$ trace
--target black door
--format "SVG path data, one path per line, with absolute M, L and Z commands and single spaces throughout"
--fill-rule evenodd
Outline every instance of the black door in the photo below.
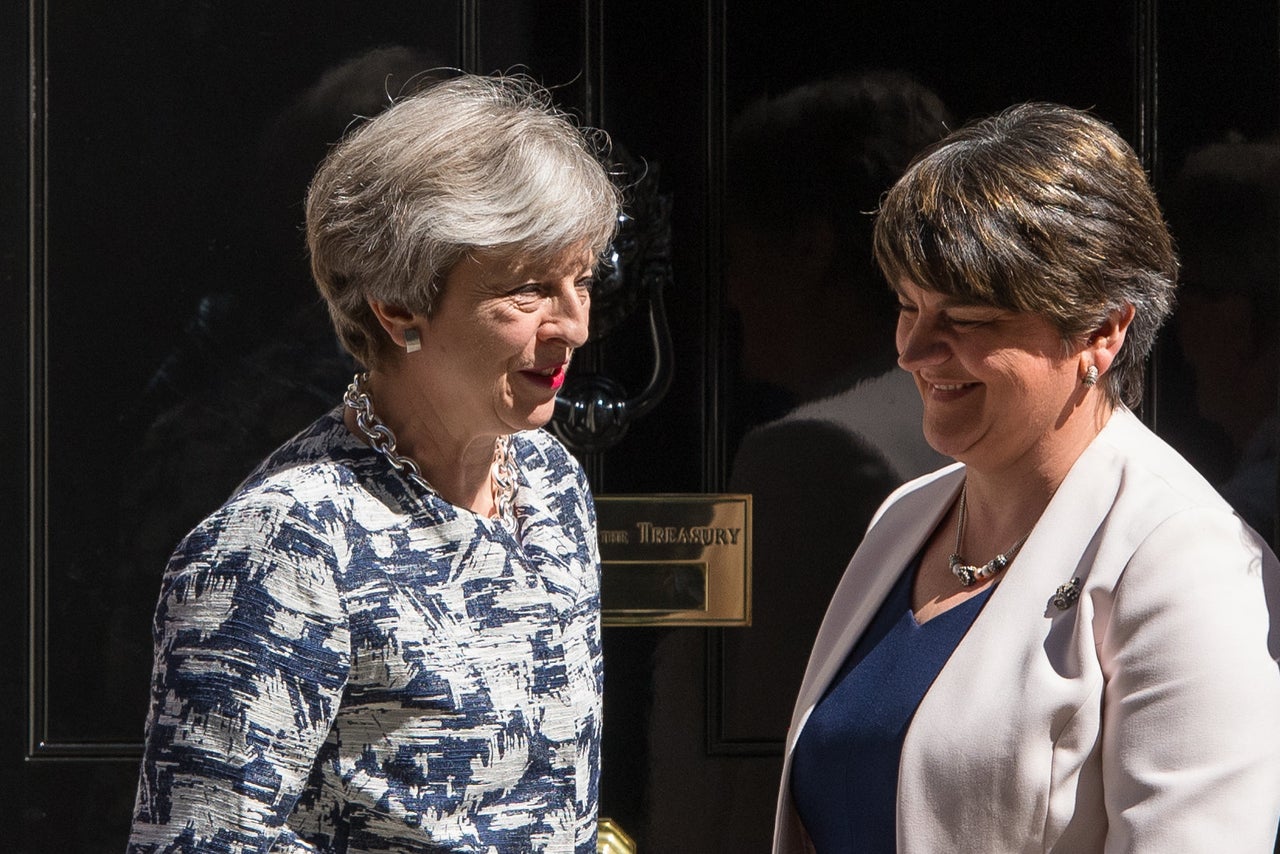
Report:
M 0 505 L 4 576 L 13 604 L 4 628 L 3 778 L 16 852 L 123 851 L 148 688 L 149 621 L 165 556 L 180 534 L 217 504 L 257 459 L 336 400 L 348 378 L 310 290 L 299 229 L 301 195 L 311 168 L 354 113 L 367 115 L 426 68 L 526 69 L 648 171 L 670 206 L 671 272 L 665 302 L 674 344 L 674 382 L 661 403 L 610 450 L 583 455 L 597 493 L 716 492 L 749 485 L 756 496 L 756 613 L 749 629 L 607 628 L 606 740 L 602 808 L 648 852 L 766 852 L 786 715 L 821 608 L 869 512 L 905 469 L 855 479 L 838 438 L 813 429 L 836 418 L 823 402 L 883 368 L 883 347 L 848 348 L 848 339 L 880 340 L 861 303 L 825 300 L 817 280 L 863 276 L 871 261 L 841 229 L 744 214 L 790 173 L 812 172 L 819 139 L 785 140 L 771 171 L 739 155 L 761 99 L 785 100 L 800 88 L 877 69 L 907 74 L 935 95 L 956 123 L 1031 98 L 1093 108 L 1134 142 L 1156 179 L 1187 260 L 1185 306 L 1162 339 L 1144 417 L 1179 446 L 1273 539 L 1276 524 L 1277 266 L 1280 97 L 1280 17 L 1275 2 L 1101 3 L 777 3 L 442 0 L 394 4 L 58 3 L 33 0 L 0 11 L 0 345 L 3 434 Z M 584 364 L 636 389 L 653 366 L 648 331 L 638 309 L 600 340 Z M 764 462 L 790 479 L 756 478 Z

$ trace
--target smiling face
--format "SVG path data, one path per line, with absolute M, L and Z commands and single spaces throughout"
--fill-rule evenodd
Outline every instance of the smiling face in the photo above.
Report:
M 442 293 L 430 317 L 417 317 L 423 350 L 403 360 L 411 381 L 432 402 L 448 433 L 457 438 L 503 434 L 541 427 L 552 418 L 556 391 L 562 386 L 572 351 L 587 341 L 590 294 L 595 258 L 587 249 L 573 248 L 544 263 L 513 256 L 476 251 L 456 264 L 445 279 Z
M 896 286 L 901 306 L 896 338 L 900 365 L 913 374 L 924 403 L 923 431 L 931 447 L 978 470 L 1007 471 L 1026 466 L 1029 471 L 1068 467 L 1098 429 L 1097 421 L 1082 416 L 1080 404 L 1087 391 L 1080 385 L 1083 343 L 1077 349 L 1066 346 L 1058 330 L 1044 317 L 984 305 L 966 304 L 903 279 Z

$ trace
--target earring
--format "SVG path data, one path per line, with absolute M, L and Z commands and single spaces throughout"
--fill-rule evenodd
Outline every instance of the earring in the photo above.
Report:
M 1097 367 L 1091 364 L 1086 370 L 1082 380 L 1082 384 L 1087 387 L 1091 387 L 1097 384 L 1099 373 Z
M 407 328 L 404 333 L 405 347 L 406 352 L 411 354 L 417 352 L 421 349 L 421 340 L 419 332 L 414 328 Z

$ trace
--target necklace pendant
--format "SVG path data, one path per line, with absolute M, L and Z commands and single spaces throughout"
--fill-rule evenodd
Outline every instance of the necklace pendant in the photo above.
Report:
M 1000 554 L 982 566 L 965 564 L 958 553 L 950 556 L 949 565 L 952 572 L 964 587 L 971 586 L 977 582 L 992 577 L 1004 569 L 1012 558 L 1009 554 Z
M 949 558 L 949 564 L 951 571 L 964 587 L 972 586 L 976 581 L 979 568 L 975 566 L 964 564 L 962 560 L 958 554 L 952 554 Z
M 960 554 L 963 542 L 967 512 L 967 481 L 962 487 L 959 500 L 955 551 L 950 556 L 948 561 L 951 572 L 965 587 L 971 586 L 978 581 L 992 577 L 1004 569 L 1016 555 L 1031 533 L 1027 532 L 1007 551 L 997 555 L 991 560 L 981 566 L 966 564 Z

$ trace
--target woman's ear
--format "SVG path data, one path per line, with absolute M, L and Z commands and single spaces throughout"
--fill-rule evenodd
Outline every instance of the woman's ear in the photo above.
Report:
M 402 306 L 368 297 L 367 303 L 381 326 L 397 347 L 405 350 L 410 353 L 417 351 L 421 347 L 420 326 L 421 318 L 415 313 Z
M 1129 303 L 1111 311 L 1101 325 L 1090 333 L 1082 358 L 1082 372 L 1091 367 L 1095 367 L 1099 375 L 1105 374 L 1118 354 L 1124 342 L 1127 330 L 1135 315 L 1135 308 Z

